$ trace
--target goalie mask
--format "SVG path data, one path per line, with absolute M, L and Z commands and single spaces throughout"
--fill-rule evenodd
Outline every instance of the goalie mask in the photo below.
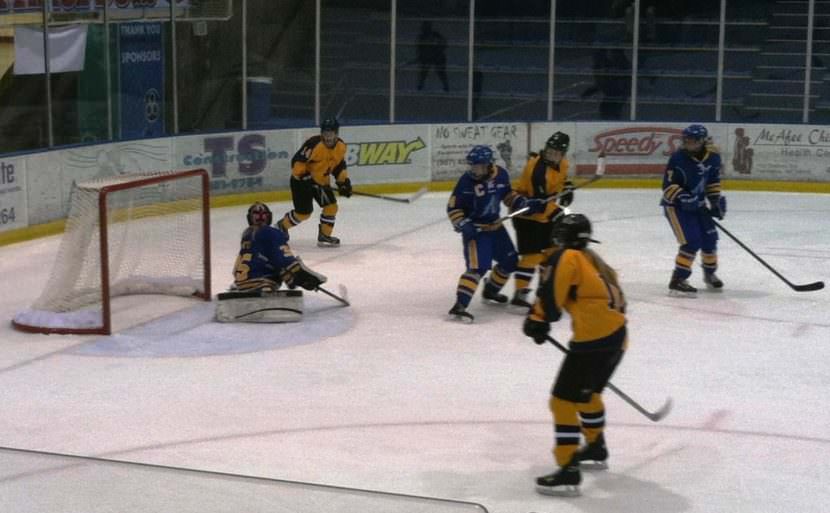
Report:
M 554 244 L 564 248 L 575 249 L 584 249 L 588 242 L 600 243 L 591 237 L 592 233 L 591 223 L 585 215 L 581 214 L 568 214 L 556 223 L 553 229 L 552 239 Z
M 256 202 L 249 207 L 246 218 L 249 226 L 269 226 L 272 222 L 272 213 L 267 205 L 260 202 Z

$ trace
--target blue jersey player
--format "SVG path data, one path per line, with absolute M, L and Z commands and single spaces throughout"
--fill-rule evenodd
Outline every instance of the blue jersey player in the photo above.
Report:
M 683 147 L 670 157 L 663 179 L 661 206 L 679 244 L 674 270 L 669 285 L 670 295 L 694 296 L 698 290 L 687 282 L 692 272 L 692 265 L 699 249 L 702 255 L 703 281 L 709 289 L 720 290 L 724 285 L 715 273 L 717 269 L 717 247 L 718 233 L 711 217 L 722 219 L 726 211 L 726 199 L 721 194 L 721 157 L 710 143 L 707 130 L 703 125 L 693 124 L 683 130 Z
M 293 255 L 287 243 L 288 237 L 282 230 L 272 227 L 272 213 L 265 203 L 255 202 L 248 210 L 246 217 L 249 225 L 242 234 L 239 252 L 234 265 L 234 282 L 235 290 L 244 291 L 273 291 L 278 289 L 284 281 L 291 289 L 298 286 L 308 290 L 313 290 L 326 281 L 326 277 L 307 268 L 300 259 Z
M 517 252 L 507 231 L 499 220 L 501 203 L 514 210 L 528 206 L 531 212 L 541 212 L 545 206 L 542 200 L 525 198 L 512 190 L 508 172 L 501 167 L 494 165 L 492 148 L 484 145 L 479 145 L 472 148 L 465 158 L 471 168 L 459 178 L 448 201 L 447 214 L 455 230 L 461 233 L 466 270 L 460 277 L 457 287 L 456 302 L 449 312 L 450 316 L 460 320 L 473 321 L 473 316 L 466 310 L 483 276 L 490 271 L 483 290 L 483 300 L 497 304 L 507 304 L 508 298 L 499 292 L 517 266 Z M 496 265 L 490 269 L 495 259 Z

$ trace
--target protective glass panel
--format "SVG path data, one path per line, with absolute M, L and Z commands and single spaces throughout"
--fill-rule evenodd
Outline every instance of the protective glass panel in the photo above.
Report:
M 558 2 L 556 7 L 554 89 L 554 120 L 629 120 L 631 89 L 632 29 L 633 11 L 628 2 L 614 2 L 612 6 L 607 2 Z
M 321 118 L 334 117 L 347 124 L 370 124 L 385 123 L 389 121 L 390 2 L 340 0 L 322 0 L 321 31 Z
M 232 18 L 225 20 L 176 21 L 175 63 L 177 76 L 176 89 L 178 101 L 178 133 L 184 133 L 209 130 L 232 130 L 242 128 L 242 2 L 234 2 L 232 6 Z M 172 112 L 172 76 L 173 68 L 172 49 L 168 49 L 165 73 L 168 78 L 164 105 L 167 112 L 168 132 L 173 133 Z M 252 112 L 249 107 L 249 122 L 271 117 L 268 104 Z M 251 66 L 251 50 L 249 50 L 248 77 L 264 75 L 263 68 L 258 64 Z M 164 23 L 166 40 L 170 40 L 169 23 Z M 253 20 L 250 13 L 254 2 L 249 2 L 249 23 Z M 248 86 L 249 95 L 256 96 L 258 91 L 251 92 L 250 82 Z
M 452 2 L 398 2 L 396 78 L 396 122 L 462 122 L 467 120 L 468 108 L 468 85 L 469 1 L 463 0 Z
M 801 122 L 803 111 L 804 86 L 806 51 L 807 2 L 784 3 L 775 1 L 729 0 L 727 4 L 727 27 L 725 35 L 724 94 L 722 120 L 732 122 Z M 814 92 L 818 94 L 822 83 L 823 67 L 813 69 Z M 821 64 L 820 56 L 815 56 L 814 66 Z M 830 8 L 824 7 L 825 12 L 830 13 Z
M 249 0 L 247 17 L 248 95 L 248 126 L 255 129 L 264 126 L 272 128 L 282 128 L 313 125 L 315 121 L 315 2 L 292 0 Z
M 475 41 L 473 87 L 473 119 L 484 121 L 507 120 L 536 120 L 545 118 L 547 109 L 548 71 L 550 27 L 550 2 L 494 3 L 483 2 L 476 4 Z
M 678 10 L 676 4 L 654 0 L 640 0 L 639 42 L 636 119 L 668 121 L 690 121 L 711 120 L 715 118 L 720 6 L 719 0 L 704 0 L 697 2 L 684 2 L 683 8 Z M 623 16 L 627 33 L 632 32 L 634 16 L 633 7 L 629 6 L 619 14 Z

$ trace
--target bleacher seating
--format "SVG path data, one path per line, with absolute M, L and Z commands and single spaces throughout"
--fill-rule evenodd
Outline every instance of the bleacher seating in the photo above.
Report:
M 783 0 L 767 4 L 769 12 L 759 9 L 731 12 L 727 22 L 722 101 L 724 121 L 771 119 L 799 122 L 803 108 L 806 35 L 806 1 Z M 716 17 L 657 18 L 652 32 L 642 36 L 639 51 L 637 90 L 637 119 L 666 120 L 681 117 L 713 118 L 716 101 L 719 25 Z M 628 120 L 630 88 L 631 44 L 623 18 L 558 18 L 554 81 L 555 118 L 562 119 L 597 119 L 612 112 Z M 474 108 L 476 119 L 540 119 L 547 108 L 548 25 L 546 19 L 490 18 L 476 21 Z M 323 94 L 325 109 L 348 120 L 385 121 L 388 117 L 390 51 L 388 13 L 357 12 L 353 9 L 324 18 L 323 65 Z M 446 93 L 433 69 L 423 90 L 417 90 L 419 67 L 415 57 L 419 27 L 424 18 L 399 18 L 397 27 L 396 112 L 397 121 L 456 121 L 466 119 L 468 82 L 468 21 L 465 17 L 428 19 L 447 38 L 447 72 L 450 88 Z M 816 116 L 830 115 L 821 97 L 825 89 L 824 80 L 830 55 L 830 1 L 818 1 L 814 39 L 811 90 Z M 274 113 L 281 116 L 292 112 L 292 105 L 313 106 L 313 77 L 307 77 L 304 84 L 276 80 Z

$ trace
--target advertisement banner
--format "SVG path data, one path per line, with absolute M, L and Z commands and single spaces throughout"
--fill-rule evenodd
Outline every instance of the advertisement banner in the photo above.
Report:
M 724 157 L 724 172 L 726 176 L 749 179 L 810 181 L 816 180 L 825 181 L 830 180 L 830 129 L 824 126 L 776 125 L 755 124 L 751 125 L 731 124 L 726 128 L 729 137 L 728 146 L 728 158 Z
M 430 182 L 429 125 L 385 125 L 373 126 L 341 127 L 339 135 L 347 145 L 346 162 L 349 175 L 353 184 L 425 182 Z M 295 151 L 310 137 L 319 134 L 319 129 L 307 129 L 300 131 Z
M 0 231 L 4 231 L 28 226 L 28 218 L 26 188 L 26 163 L 24 158 L 0 158 Z
M 518 178 L 527 160 L 528 146 L 528 125 L 524 123 L 476 123 L 472 124 L 436 124 L 431 126 L 432 181 L 454 181 L 469 168 L 465 156 L 474 145 L 488 145 L 493 149 L 497 164 L 507 169 L 512 178 Z
M 204 168 L 209 172 L 212 194 L 229 194 L 284 189 L 289 188 L 290 168 L 290 161 L 295 151 L 296 130 L 284 130 L 280 131 L 243 132 L 181 137 L 173 139 L 173 152 L 176 169 Z
M 48 0 L 47 9 L 53 13 L 79 13 L 99 11 L 103 11 L 106 2 L 110 10 L 141 10 L 142 12 L 158 10 L 162 14 L 170 9 L 171 0 Z M 17 14 L 31 12 L 41 12 L 44 0 L 0 0 L 0 14 Z M 175 0 L 175 5 L 180 8 L 189 8 L 192 0 Z
M 164 52 L 162 36 L 162 27 L 160 23 L 126 23 L 118 25 L 119 45 L 120 139 L 159 137 L 164 136 Z
M 606 175 L 624 175 L 661 176 L 671 155 L 682 146 L 682 131 L 688 124 L 636 123 L 612 123 L 592 122 L 578 124 L 576 142 L 580 148 L 586 148 L 586 154 L 581 157 L 577 169 L 577 174 L 590 174 L 594 172 L 596 159 L 600 151 L 604 151 L 606 155 Z M 714 143 L 722 149 L 727 142 L 725 126 L 712 124 L 707 126 Z

